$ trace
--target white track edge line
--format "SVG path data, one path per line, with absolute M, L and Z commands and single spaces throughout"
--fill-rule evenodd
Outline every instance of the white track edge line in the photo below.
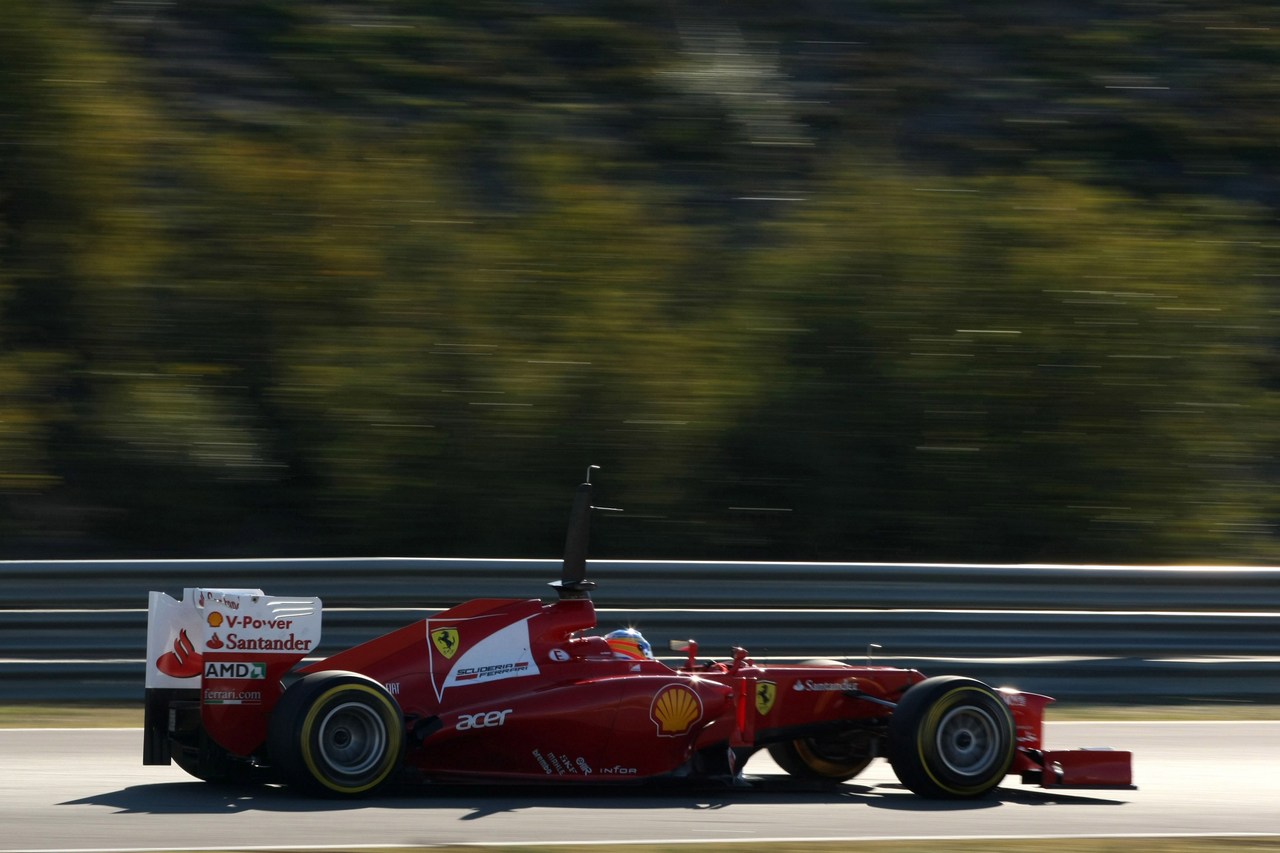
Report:
M 1280 836 L 1279 832 L 1136 833 L 1103 833 L 1016 835 L 937 835 L 865 836 L 722 838 L 695 839 L 665 838 L 625 840 L 507 841 L 477 842 L 445 842 L 425 844 L 392 843 L 305 845 L 242 845 L 185 847 L 34 848 L 0 849 L 0 853 L 207 853 L 241 851 L 340 851 L 388 849 L 392 850 L 428 850 L 445 847 L 478 848 L 552 846 L 560 847 L 661 845 L 839 843 L 913 841 L 1004 841 L 1088 839 L 1107 840 L 1142 839 L 1240 838 L 1270 838 Z

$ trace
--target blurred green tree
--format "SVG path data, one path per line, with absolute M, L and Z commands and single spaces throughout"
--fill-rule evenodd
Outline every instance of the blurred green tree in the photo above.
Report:
M 378 0 L 357 7 L 244 0 L 158 7 L 143 14 L 71 0 L 10 0 L 0 11 L 0 528 L 8 555 L 390 554 L 555 555 L 562 541 L 565 490 L 590 463 L 605 465 L 602 502 L 626 507 L 598 535 L 601 554 L 777 559 L 1274 561 L 1274 351 L 1273 223 L 1256 203 L 1272 203 L 1266 128 L 1274 47 L 1262 31 L 1241 25 L 1226 39 L 1205 35 L 1225 20 L 1259 21 L 1256 3 L 1228 2 L 1190 32 L 1169 9 L 1146 15 L 1040 5 L 958 10 L 940 1 L 854 4 L 811 14 L 747 3 L 731 15 L 646 2 L 417 4 Z

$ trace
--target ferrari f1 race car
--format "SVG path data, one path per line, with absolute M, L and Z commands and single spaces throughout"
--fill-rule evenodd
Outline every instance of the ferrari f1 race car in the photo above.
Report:
M 365 796 L 392 782 L 537 781 L 608 784 L 679 779 L 741 781 L 745 762 L 765 748 L 782 769 L 806 783 L 838 783 L 856 776 L 876 757 L 886 757 L 899 780 L 914 793 L 929 798 L 973 798 L 989 792 L 1011 773 L 1041 786 L 1126 787 L 1131 783 L 1131 753 L 1112 750 L 1043 750 L 1042 718 L 1050 699 L 957 676 L 926 677 L 914 669 L 820 661 L 797 665 L 758 664 L 740 647 L 728 662 L 702 662 L 694 641 L 673 641 L 671 649 L 685 654 L 677 667 L 657 660 L 639 635 L 587 636 L 597 623 L 585 569 L 592 487 L 589 475 L 574 496 L 557 601 L 478 598 L 297 669 L 320 642 L 322 606 L 317 598 L 279 597 L 248 589 L 186 589 L 181 600 L 153 591 L 149 602 L 144 764 L 176 764 L 197 778 L 222 783 L 286 783 L 313 794 L 332 797 Z

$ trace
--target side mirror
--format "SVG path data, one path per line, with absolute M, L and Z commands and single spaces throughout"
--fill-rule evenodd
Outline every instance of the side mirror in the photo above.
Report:
M 667 647 L 672 651 L 687 653 L 686 669 L 691 671 L 696 668 L 698 647 L 696 641 L 691 639 L 687 640 L 670 640 Z

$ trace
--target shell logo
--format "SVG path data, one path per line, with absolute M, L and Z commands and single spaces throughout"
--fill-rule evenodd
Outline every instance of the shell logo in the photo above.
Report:
M 214 628 L 222 627 L 223 622 L 223 617 L 221 613 L 217 611 L 212 611 L 207 618 L 208 625 Z
M 659 691 L 655 696 L 651 706 L 650 717 L 657 727 L 657 734 L 661 737 L 675 737 L 686 734 L 703 717 L 703 704 L 698 694 L 689 687 L 679 684 L 671 684 Z

